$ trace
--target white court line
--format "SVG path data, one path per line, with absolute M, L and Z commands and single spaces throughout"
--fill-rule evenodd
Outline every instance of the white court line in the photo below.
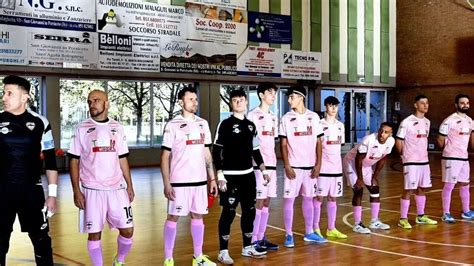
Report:
M 329 243 L 360 249 L 376 252 L 388 254 L 398 256 L 412 258 L 442 263 L 458 265 L 466 265 L 466 263 L 455 262 L 451 261 L 441 260 L 433 258 L 419 256 L 406 254 L 402 253 L 394 252 L 378 249 L 368 247 L 364 247 L 359 245 L 355 245 L 344 243 L 328 240 Z M 267 224 L 267 227 L 280 231 L 284 232 L 286 231 L 282 228 L 278 227 Z M 296 232 L 293 232 L 293 234 L 301 236 L 304 236 L 304 234 Z M 241 215 L 237 213 L 236 216 L 241 217 Z
M 472 220 L 458 219 L 454 219 L 459 222 L 470 223 L 474 223 L 474 221 Z M 383 211 L 395 213 L 400 213 L 400 211 L 391 210 L 389 209 L 384 209 L 382 208 L 379 210 Z M 440 219 L 443 217 L 432 215 L 428 215 L 428 216 Z M 419 214 L 413 213 L 408 213 L 408 214 L 413 216 L 417 216 Z
M 416 243 L 433 245 L 444 246 L 454 247 L 467 248 L 474 248 L 474 246 L 470 245 L 464 245 L 456 244 L 444 243 L 425 241 L 417 240 L 406 238 L 396 237 L 383 234 L 376 233 L 372 231 L 372 232 L 369 234 L 378 236 L 397 240 L 402 241 L 412 242 Z M 345 224 L 351 228 L 354 227 L 348 221 L 348 217 L 354 213 L 350 212 L 343 216 L 343 221 Z M 369 208 L 365 208 L 366 211 Z
M 380 198 L 380 200 L 384 200 L 396 198 L 400 198 L 401 196 L 402 195 L 397 195 L 395 196 L 391 196 Z M 426 194 L 434 193 L 438 192 L 442 192 L 442 189 L 434 189 L 436 190 L 431 190 L 424 193 Z M 349 205 L 352 206 L 352 202 L 353 201 L 339 204 L 337 205 L 345 206 Z M 366 200 L 362 201 L 360 202 L 362 203 L 369 202 Z

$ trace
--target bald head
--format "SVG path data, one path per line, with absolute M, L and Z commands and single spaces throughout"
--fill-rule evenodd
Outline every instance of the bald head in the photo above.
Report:
M 109 104 L 108 100 L 108 96 L 106 92 L 99 90 L 94 90 L 89 93 L 87 101 L 89 108 L 90 117 L 96 121 L 103 121 L 107 119 L 108 113 Z

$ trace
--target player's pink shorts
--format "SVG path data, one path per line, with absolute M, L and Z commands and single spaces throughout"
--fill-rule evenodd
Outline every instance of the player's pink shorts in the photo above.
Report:
M 270 182 L 266 185 L 264 185 L 265 181 L 262 174 L 260 170 L 255 170 L 254 173 L 256 178 L 257 190 L 256 198 L 258 199 L 275 198 L 277 195 L 276 190 L 277 192 L 277 181 L 276 170 L 267 170 L 270 177 Z
M 470 168 L 469 161 L 451 160 L 446 160 L 442 159 L 441 161 L 442 167 L 442 180 L 443 182 L 454 183 L 460 182 L 465 183 L 469 183 L 470 181 Z
M 432 186 L 431 177 L 430 167 L 427 163 L 426 165 L 403 165 L 404 181 L 405 190 L 413 190 L 419 187 L 424 188 L 428 188 Z
M 343 171 L 345 178 L 346 176 L 348 186 L 353 187 L 354 187 L 355 184 L 357 180 L 357 174 L 356 170 L 355 163 L 354 161 L 350 160 L 349 161 L 343 160 Z M 372 179 L 373 171 L 372 167 L 362 167 L 362 169 L 363 181 L 365 185 L 370 186 L 372 185 Z
M 315 178 L 311 178 L 311 170 L 295 169 L 294 167 L 293 169 L 296 175 L 296 178 L 291 180 L 287 178 L 286 174 L 285 172 L 284 187 L 284 198 L 294 198 L 300 195 L 306 197 L 312 197 L 316 196 L 317 184 L 316 185 L 317 179 Z
M 175 201 L 168 201 L 168 214 L 178 216 L 187 216 L 191 212 L 197 214 L 208 214 L 208 208 L 207 185 L 202 185 L 198 186 L 193 186 L 173 187 L 175 194 Z
M 322 196 L 341 197 L 343 194 L 343 176 L 333 177 L 319 176 L 317 180 L 317 196 Z
M 110 190 L 98 190 L 83 188 L 83 193 L 85 200 L 85 207 L 79 220 L 79 228 L 82 233 L 95 233 L 103 231 L 104 225 L 106 221 L 110 228 L 129 228 L 133 227 L 133 214 L 129 198 L 126 189 Z

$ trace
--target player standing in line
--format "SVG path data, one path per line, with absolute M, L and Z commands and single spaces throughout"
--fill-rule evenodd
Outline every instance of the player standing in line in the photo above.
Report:
M 256 203 L 256 213 L 254 222 L 252 242 L 267 250 L 277 250 L 279 246 L 268 241 L 265 237 L 265 232 L 269 216 L 269 210 L 270 198 L 276 198 L 277 184 L 276 167 L 277 161 L 275 151 L 275 140 L 278 129 L 278 121 L 276 115 L 270 110 L 270 106 L 274 103 L 276 97 L 277 87 L 271 83 L 265 82 L 258 85 L 257 93 L 260 100 L 260 105 L 248 113 L 247 118 L 255 124 L 257 131 L 257 135 L 260 145 L 260 149 L 265 165 L 270 177 L 270 182 L 266 185 L 262 174 L 258 167 L 254 165 L 257 186 Z
M 127 158 L 129 154 L 126 138 L 123 128 L 118 122 L 108 117 L 109 102 L 107 94 L 103 91 L 94 90 L 89 93 L 87 101 L 89 108 L 90 118 L 78 124 L 71 140 L 71 145 L 67 155 L 71 158 L 70 165 L 70 176 L 73 189 L 75 206 L 84 211 L 80 221 L 80 231 L 88 234 L 87 248 L 93 265 L 103 266 L 101 235 L 106 220 L 110 228 L 116 228 L 120 231 L 117 240 L 118 248 L 116 257 L 114 259 L 114 265 L 123 265 L 126 257 L 131 249 L 133 241 L 133 217 L 131 203 L 134 198 L 134 193 L 129 166 Z
M 267 251 L 257 246 L 252 244 L 253 224 L 255 217 L 256 185 L 256 179 L 254 174 L 252 158 L 259 167 L 265 181 L 264 185 L 268 184 L 270 178 L 259 149 L 256 127 L 254 123 L 250 121 L 245 117 L 247 105 L 247 96 L 243 90 L 233 90 L 229 95 L 233 114 L 228 118 L 222 121 L 218 126 L 213 148 L 213 158 L 217 172 L 219 190 L 221 191 L 220 196 L 220 203 L 222 210 L 219 222 L 219 241 L 220 247 L 218 256 L 218 260 L 225 264 L 233 264 L 234 262 L 230 256 L 228 250 L 228 246 L 230 235 L 230 228 L 236 214 L 236 208 L 240 202 L 242 212 L 241 219 L 241 227 L 243 242 L 242 256 L 258 258 L 263 258 Z
M 326 233 L 326 237 L 331 237 L 343 239 L 348 237 L 336 229 L 335 225 L 337 210 L 336 198 L 342 196 L 343 192 L 343 176 L 341 154 L 341 147 L 345 142 L 345 131 L 344 124 L 336 119 L 338 112 L 339 100 L 333 96 L 329 96 L 323 101 L 326 109 L 326 115 L 320 122 L 324 135 L 322 138 L 322 162 L 321 167 L 317 181 L 317 195 L 314 200 L 314 217 L 313 226 L 314 232 L 321 236 L 319 225 L 321 209 L 321 205 L 324 197 L 327 197 L 327 205 L 328 225 Z
M 302 210 L 305 223 L 305 230 L 304 241 L 324 243 L 328 241 L 313 231 L 313 226 L 314 212 L 313 199 L 316 195 L 316 184 L 321 166 L 321 159 L 322 147 L 321 138 L 323 134 L 319 123 L 320 119 L 316 113 L 309 110 L 305 107 L 306 88 L 298 85 L 290 87 L 287 93 L 289 103 L 291 110 L 282 117 L 279 131 L 280 135 L 281 152 L 285 170 L 284 189 L 284 221 L 286 233 L 284 246 L 290 248 L 294 247 L 294 240 L 292 228 L 293 222 L 294 202 L 296 197 L 302 195 Z
M 408 220 L 408 213 L 411 193 L 415 193 L 415 200 L 417 207 L 417 211 L 416 224 L 428 224 L 432 225 L 437 224 L 437 221 L 430 219 L 424 212 L 426 202 L 426 198 L 424 190 L 432 186 L 430 169 L 428 155 L 428 139 L 430 128 L 430 121 L 424 116 L 428 111 L 429 105 L 428 98 L 423 95 L 417 95 L 414 100 L 415 113 L 409 116 L 402 121 L 397 133 L 395 146 L 401 157 L 403 165 L 404 183 L 404 190 L 402 194 L 400 202 L 401 208 L 400 212 L 401 216 L 398 225 L 404 229 L 411 229 L 412 227 Z
M 164 226 L 164 238 L 165 266 L 174 266 L 173 253 L 179 216 L 191 215 L 191 222 L 190 229 L 193 240 L 194 254 L 192 265 L 211 266 L 215 265 L 202 251 L 204 236 L 204 230 L 203 215 L 208 213 L 208 206 L 207 195 L 209 181 L 209 192 L 217 197 L 217 188 L 212 160 L 212 156 L 209 148 L 212 144 L 211 134 L 207 121 L 195 115 L 198 109 L 198 100 L 196 88 L 191 87 L 185 87 L 178 92 L 178 102 L 182 109 L 182 113 L 167 123 L 163 136 L 161 159 L 161 171 L 163 178 L 165 196 L 168 200 L 168 216 Z
M 26 79 L 16 76 L 8 76 L 3 79 L 3 110 L 0 114 L 0 208 L 0 265 L 6 265 L 6 255 L 9 249 L 9 242 L 17 213 L 22 232 L 27 232 L 34 248 L 36 265 L 53 266 L 53 258 L 51 238 L 49 234 L 49 225 L 48 220 L 56 211 L 57 181 L 58 177 L 53 137 L 50 124 L 46 118 L 26 109 L 31 85 Z M 42 185 L 41 174 L 43 163 L 40 158 L 41 151 L 43 153 L 48 185 L 48 196 L 46 201 Z
M 468 95 L 460 94 L 455 97 L 455 102 L 456 112 L 447 117 L 442 123 L 439 130 L 439 134 L 437 140 L 439 147 L 443 149 L 442 158 L 442 178 L 444 185 L 442 195 L 443 213 L 442 220 L 447 223 L 454 223 L 455 221 L 450 212 L 451 194 L 457 182 L 460 185 L 459 190 L 462 206 L 461 218 L 470 220 L 474 219 L 474 212 L 470 210 L 470 193 L 469 189 L 470 177 L 470 167 L 468 155 L 468 151 L 469 143 L 474 146 L 474 133 L 473 135 L 474 124 L 471 118 L 467 115 L 470 105 Z
M 343 161 L 343 172 L 347 179 L 353 190 L 353 196 L 352 201 L 355 224 L 352 231 L 359 233 L 366 234 L 371 233 L 370 229 L 379 229 L 388 230 L 390 226 L 380 221 L 379 217 L 380 203 L 379 175 L 385 164 L 387 155 L 390 154 L 395 143 L 394 139 L 392 136 L 393 127 L 389 122 L 385 122 L 380 125 L 378 132 L 364 137 L 361 142 L 345 155 Z M 362 207 L 361 203 L 363 194 L 363 188 L 364 184 L 370 193 L 371 217 L 371 221 L 368 229 L 362 222 Z

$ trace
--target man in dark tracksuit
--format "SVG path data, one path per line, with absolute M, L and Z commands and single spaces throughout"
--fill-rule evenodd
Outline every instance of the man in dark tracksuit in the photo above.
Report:
M 53 265 L 51 238 L 48 233 L 49 229 L 48 220 L 56 211 L 57 179 L 57 171 L 54 144 L 50 125 L 46 118 L 26 109 L 29 96 L 30 84 L 26 79 L 15 76 L 6 76 L 3 81 L 4 86 L 3 97 L 4 112 L 0 113 L 0 211 L 1 215 L 0 224 L 0 265 L 6 265 L 6 255 L 9 249 L 9 241 L 17 213 L 18 215 L 22 231 L 28 233 L 34 248 L 36 265 Z M 45 200 L 41 179 L 42 162 L 40 156 L 41 151 L 43 153 L 46 169 L 46 174 L 48 181 L 48 198 Z
M 252 158 L 261 170 L 265 180 L 269 181 L 269 177 L 264 165 L 262 157 L 259 150 L 255 124 L 245 117 L 247 105 L 247 100 L 245 92 L 241 90 L 235 90 L 230 93 L 230 98 L 233 114 L 228 118 L 222 121 L 218 127 L 213 148 L 213 158 L 217 172 L 218 182 L 220 192 L 220 203 L 222 207 L 222 211 L 219 223 L 219 233 L 220 251 L 218 255 L 218 259 L 221 263 L 228 264 L 233 264 L 233 260 L 228 253 L 228 243 L 230 235 L 230 228 L 236 213 L 235 212 L 236 207 L 240 202 L 242 211 L 241 226 L 243 242 L 242 256 L 261 258 L 267 251 L 255 246 L 251 243 L 253 228 L 253 222 L 255 218 L 256 184 L 253 168 Z

